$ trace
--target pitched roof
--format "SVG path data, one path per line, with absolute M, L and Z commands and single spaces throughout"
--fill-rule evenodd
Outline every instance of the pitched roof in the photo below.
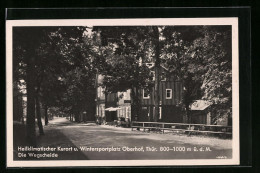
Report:
M 190 109 L 193 110 L 204 110 L 211 105 L 213 104 L 209 101 L 205 100 L 196 100 L 190 105 Z

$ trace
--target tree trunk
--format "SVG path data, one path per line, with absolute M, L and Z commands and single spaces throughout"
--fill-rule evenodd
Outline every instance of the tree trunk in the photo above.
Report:
M 95 112 L 96 117 L 94 118 L 96 118 L 95 121 L 99 121 L 99 115 L 100 117 L 99 112 L 99 108 L 98 93 L 99 95 L 98 88 L 98 80 L 99 72 L 97 68 L 97 70 L 95 82 L 95 94 L 96 92 L 95 99 L 96 106 L 95 110 L 96 114 Z M 100 50 L 100 45 L 99 48 Z
M 79 118 L 78 115 L 79 114 L 75 115 L 75 122 L 79 122 Z
M 49 125 L 48 124 L 48 108 L 46 104 L 45 107 L 45 116 L 44 114 L 45 120 L 45 126 Z
M 107 99 L 108 95 L 107 91 L 105 91 L 105 110 L 107 107 Z M 105 118 L 105 122 L 107 122 L 107 119 L 108 111 L 105 111 L 105 116 L 104 114 Z
M 133 101 L 132 106 L 133 106 L 132 109 L 132 121 L 138 121 L 140 117 L 138 117 L 142 115 L 140 113 L 141 108 L 139 96 L 139 88 L 137 87 L 135 87 L 131 89 L 131 97 Z
M 79 112 L 75 112 L 75 116 L 74 114 L 75 118 L 75 122 L 78 122 L 79 124 L 80 120 L 80 116 Z
M 35 96 L 36 107 L 37 121 L 38 126 L 40 135 L 44 135 L 44 134 L 41 118 L 40 104 L 37 92 Z
M 27 101 L 27 111 L 26 126 L 27 134 L 26 132 L 28 143 L 28 144 L 32 146 L 36 146 L 36 140 L 35 121 L 35 99 L 34 101 L 35 88 L 34 90 L 35 85 L 34 70 L 35 66 L 33 58 L 30 57 L 30 55 L 27 57 L 28 59 L 26 71 L 26 75 Z
M 191 113 L 189 108 L 189 104 L 187 104 L 185 105 L 187 118 L 187 123 L 189 123 L 190 125 L 191 121 Z
M 35 88 L 36 84 L 35 73 L 35 61 L 34 54 L 33 50 L 28 50 L 28 51 L 25 58 L 27 66 L 26 71 L 26 75 L 27 101 L 27 111 L 26 126 L 27 134 L 26 132 L 28 143 L 29 145 L 36 146 L 36 139 L 35 120 Z
M 138 120 L 141 115 L 141 110 L 140 112 L 141 108 L 140 100 L 139 93 L 139 87 L 136 87 L 136 94 L 135 92 L 136 96 L 135 94 L 136 108 L 136 109 L 137 116 Z
M 155 109 L 154 116 L 153 120 L 156 122 L 158 121 L 159 115 L 159 99 L 160 101 L 159 94 L 159 75 L 160 61 L 160 57 L 159 40 L 159 31 L 157 26 L 154 26 L 153 28 L 154 36 L 155 52 L 155 79 L 154 96 L 154 103 Z

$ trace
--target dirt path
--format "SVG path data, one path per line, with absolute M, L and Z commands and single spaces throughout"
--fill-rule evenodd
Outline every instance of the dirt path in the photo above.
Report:
M 121 128 L 103 125 L 99 126 L 93 124 L 75 123 L 71 122 L 65 118 L 56 118 L 51 120 L 49 125 L 44 127 L 45 132 L 45 136 L 40 137 L 38 140 L 38 146 L 47 147 L 54 147 L 73 148 L 75 151 L 64 151 L 56 152 L 60 155 L 56 160 L 83 160 L 87 159 L 94 160 L 141 160 L 164 159 L 205 159 L 228 158 L 232 158 L 232 140 L 228 140 L 206 137 L 191 136 L 172 134 L 165 134 L 147 133 L 139 131 L 133 131 L 129 128 Z

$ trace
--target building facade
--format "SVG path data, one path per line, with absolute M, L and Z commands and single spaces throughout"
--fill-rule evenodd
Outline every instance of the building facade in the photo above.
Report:
M 118 92 L 117 95 L 118 100 L 117 105 L 119 109 L 117 111 L 117 116 L 120 118 L 122 118 L 126 120 L 127 121 L 131 121 L 131 98 L 130 93 L 131 95 L 131 91 L 129 88 L 127 91 L 123 92 Z
M 96 101 L 95 99 L 96 103 L 96 120 L 98 120 L 101 124 L 105 119 L 105 91 L 104 93 L 105 89 L 99 85 L 102 84 L 103 76 L 101 75 L 97 75 L 96 84 Z
M 159 117 L 158 121 L 163 122 L 173 122 L 180 123 L 184 122 L 184 116 L 185 114 L 180 105 L 182 98 L 183 90 L 183 86 L 181 81 L 177 81 L 172 77 L 166 77 L 166 71 L 167 69 L 163 67 L 162 66 L 159 70 L 160 77 L 159 86 Z M 155 104 L 154 100 L 155 96 L 154 88 L 152 88 L 151 92 L 147 92 L 146 90 L 142 89 L 139 91 L 140 95 L 141 105 L 142 106 L 141 111 L 141 115 L 136 119 L 139 121 L 153 121 L 153 119 L 155 112 Z M 153 74 L 153 67 L 151 67 L 151 70 Z
M 100 118 L 100 121 L 105 122 L 111 122 L 120 118 L 128 119 L 126 121 L 153 121 L 153 117 L 155 112 L 154 95 L 154 88 L 148 93 L 145 89 L 140 89 L 139 92 L 140 96 L 139 97 L 141 105 L 141 113 L 137 117 L 133 113 L 131 94 L 131 90 L 129 89 L 124 92 L 111 93 L 105 94 L 105 89 L 98 85 L 97 89 L 96 110 L 96 116 Z M 159 84 L 159 121 L 164 122 L 176 122 L 181 123 L 185 121 L 184 117 L 185 113 L 181 108 L 180 103 L 182 99 L 183 90 L 182 81 L 177 81 L 171 77 L 167 77 L 163 74 L 165 74 L 167 69 L 161 67 L 159 71 L 161 76 Z M 102 82 L 103 77 L 100 74 L 97 79 L 100 86 Z M 153 65 L 150 66 L 151 72 L 153 74 Z

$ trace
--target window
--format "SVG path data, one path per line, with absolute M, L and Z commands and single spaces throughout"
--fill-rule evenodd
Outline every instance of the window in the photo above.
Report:
M 153 71 L 151 71 L 152 76 L 152 80 L 155 81 L 155 72 Z
M 161 77 L 161 81 L 166 81 L 166 74 L 163 72 L 162 71 Z
M 166 89 L 166 99 L 172 99 L 172 89 Z
M 99 87 L 98 90 L 98 97 L 104 97 L 105 88 Z
M 150 68 L 154 66 L 154 63 L 146 63 L 146 66 Z
M 159 107 L 159 119 L 162 119 L 162 107 Z
M 150 98 L 149 93 L 145 90 L 143 88 L 143 99 L 149 99 Z

